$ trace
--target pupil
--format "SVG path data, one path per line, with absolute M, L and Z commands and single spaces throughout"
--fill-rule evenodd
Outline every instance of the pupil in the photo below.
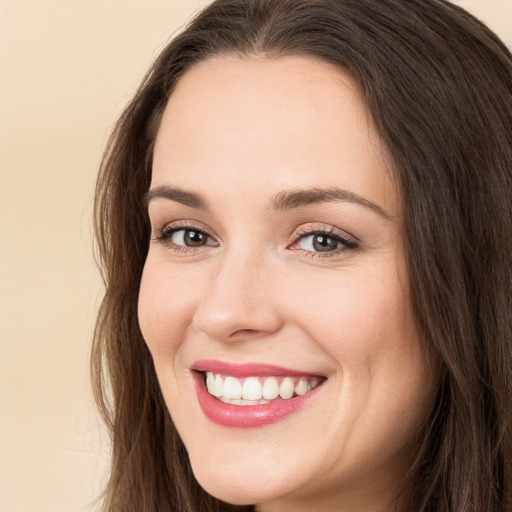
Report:
M 185 233 L 184 238 L 185 244 L 188 246 L 201 246 L 205 244 L 206 242 L 206 238 L 204 234 L 200 232 L 191 230 L 187 230 Z
M 324 235 L 315 235 L 313 242 L 313 246 L 317 252 L 326 252 L 336 250 L 338 244 L 337 240 L 331 237 Z

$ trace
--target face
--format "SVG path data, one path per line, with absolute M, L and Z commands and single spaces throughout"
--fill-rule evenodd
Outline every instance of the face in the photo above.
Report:
M 139 319 L 169 411 L 188 451 L 196 479 L 211 495 L 236 504 L 259 503 L 264 510 L 346 510 L 381 510 L 409 465 L 415 439 L 427 408 L 430 384 L 425 356 L 414 321 L 400 229 L 400 202 L 388 160 L 352 77 L 326 63 L 303 57 L 240 59 L 226 56 L 204 61 L 190 70 L 179 82 L 166 107 L 156 143 L 149 203 L 152 237 L 140 287 Z

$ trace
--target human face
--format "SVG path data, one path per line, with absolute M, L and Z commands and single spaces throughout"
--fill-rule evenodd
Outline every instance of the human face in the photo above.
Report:
M 325 63 L 305 57 L 239 59 L 223 55 L 196 65 L 181 78 L 165 110 L 155 146 L 149 210 L 153 233 L 140 287 L 139 319 L 169 411 L 188 452 L 195 477 L 210 494 L 234 504 L 259 503 L 264 510 L 381 511 L 408 466 L 429 393 L 427 365 L 413 317 L 406 264 L 400 231 L 400 201 L 391 177 L 390 166 L 354 81 L 349 75 Z M 247 397 L 275 396 L 275 380 L 283 397 L 294 391 L 301 396 L 274 399 L 260 405 L 225 403 L 208 393 L 204 384 L 207 371 L 214 375 L 213 393 L 234 397 L 242 385 Z

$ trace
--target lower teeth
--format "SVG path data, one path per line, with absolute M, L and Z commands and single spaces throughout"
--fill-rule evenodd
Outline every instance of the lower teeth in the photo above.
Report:
M 258 405 L 267 404 L 271 402 L 270 400 L 254 400 L 234 399 L 230 399 L 222 397 L 220 397 L 217 399 L 224 403 L 227 403 L 232 405 L 247 406 Z

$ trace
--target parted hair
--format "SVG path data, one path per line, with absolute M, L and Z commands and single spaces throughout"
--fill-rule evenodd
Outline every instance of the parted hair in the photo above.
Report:
M 137 322 L 138 289 L 150 239 L 150 228 L 144 197 L 150 185 L 153 147 L 162 112 L 179 78 L 198 62 L 224 54 L 275 59 L 286 56 L 307 56 L 334 64 L 354 76 L 376 128 L 393 163 L 392 175 L 403 199 L 403 234 L 416 319 L 438 385 L 427 419 L 418 434 L 414 462 L 405 476 L 397 501 L 403 510 L 418 512 L 511 512 L 512 504 L 512 55 L 493 32 L 464 10 L 444 0 L 216 0 L 199 13 L 160 53 L 115 127 L 104 156 L 96 188 L 95 207 L 96 252 L 106 291 L 98 315 L 91 358 L 93 383 L 97 403 L 111 435 L 112 458 L 109 479 L 102 498 L 105 512 L 206 512 L 254 509 L 229 505 L 209 496 L 195 481 L 186 452 L 164 403 L 152 361 Z

